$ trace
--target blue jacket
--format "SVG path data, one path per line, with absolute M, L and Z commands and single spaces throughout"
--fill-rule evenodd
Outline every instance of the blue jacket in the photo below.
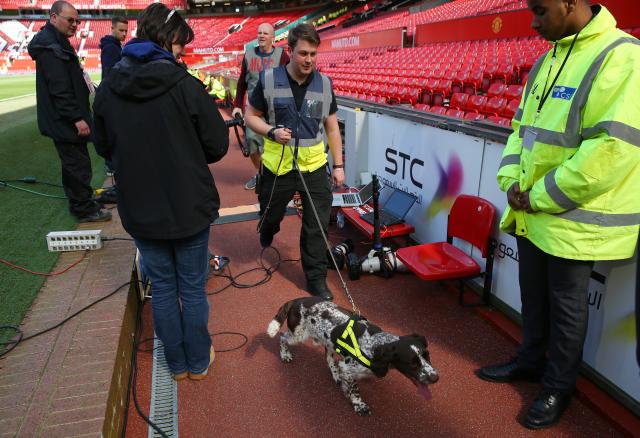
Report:
M 118 39 L 111 35 L 105 35 L 100 41 L 101 56 L 102 74 L 102 79 L 106 78 L 113 66 L 120 61 L 122 48 L 121 43 Z

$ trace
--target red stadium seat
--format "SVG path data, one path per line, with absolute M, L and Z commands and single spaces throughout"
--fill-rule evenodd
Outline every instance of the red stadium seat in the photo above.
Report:
M 474 112 L 466 112 L 463 118 L 466 120 L 474 121 L 478 120 L 482 120 L 486 117 L 482 114 Z
M 482 112 L 483 109 L 487 101 L 487 97 L 485 96 L 479 95 L 475 95 L 469 97 L 467 105 L 467 110 L 469 110 L 475 112 Z
M 498 125 L 502 126 L 511 128 L 511 121 L 507 118 L 496 116 L 488 116 L 486 120 L 497 125 Z
M 496 213 L 495 207 L 487 201 L 478 197 L 464 194 L 457 197 L 448 216 L 448 220 L 446 241 L 422 244 L 398 249 L 396 254 L 406 267 L 423 280 L 432 281 L 471 278 L 484 275 L 483 303 L 489 304 L 492 277 L 493 257 L 490 256 L 494 249 L 495 244 L 491 239 L 491 234 Z M 461 239 L 471 244 L 480 250 L 481 256 L 486 259 L 485 272 L 479 265 L 467 252 L 453 245 L 454 238 Z M 460 281 L 459 304 L 463 305 L 464 282 Z
M 413 108 L 420 111 L 428 112 L 430 108 L 429 105 L 424 104 L 420 103 L 417 103 L 413 105 Z
M 458 118 L 460 119 L 464 118 L 464 111 L 452 108 L 452 109 L 447 110 L 445 114 L 450 117 Z
M 520 99 L 522 95 L 523 91 L 523 87 L 524 86 L 520 85 L 515 84 L 517 85 L 509 85 L 505 90 L 502 96 L 508 99 Z
M 456 109 L 465 110 L 469 97 L 469 95 L 464 93 L 454 93 L 451 98 L 450 104 L 449 106 Z
M 502 113 L 508 102 L 507 99 L 500 97 L 491 97 L 486 103 L 482 111 L 480 111 L 488 115 L 494 115 L 496 116 Z
M 487 92 L 487 96 L 490 97 L 502 97 L 502 96 L 504 92 L 507 87 L 503 84 L 501 83 L 494 83 L 492 84 L 491 84 Z
M 445 115 L 447 111 L 447 108 L 442 106 L 432 106 L 429 110 L 430 113 L 441 115 Z
M 512 119 L 518 109 L 520 101 L 520 99 L 511 99 L 506 106 L 502 111 L 500 115 L 510 119 Z

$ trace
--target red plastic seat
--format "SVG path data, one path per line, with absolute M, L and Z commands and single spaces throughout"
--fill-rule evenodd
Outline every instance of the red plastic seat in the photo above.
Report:
M 464 93 L 454 93 L 451 98 L 449 106 L 456 109 L 465 110 L 469 97 L 469 95 Z
M 464 111 L 452 108 L 446 111 L 445 115 L 456 118 L 462 119 L 464 116 Z
M 406 267 L 423 280 L 430 281 L 471 278 L 484 274 L 483 302 L 489 305 L 493 259 L 495 243 L 490 236 L 492 231 L 496 213 L 495 208 L 491 203 L 479 197 L 464 194 L 458 196 L 451 209 L 448 220 L 447 233 L 447 241 L 417 245 L 398 249 L 396 254 Z M 467 241 L 480 250 L 482 257 L 486 259 L 486 268 L 483 274 L 479 264 L 465 252 L 452 245 L 453 238 L 457 238 Z M 459 302 L 463 305 L 463 294 L 464 290 L 461 283 Z
M 488 115 L 497 115 L 501 114 L 504 109 L 507 106 L 508 100 L 502 97 L 491 97 L 486 103 L 482 111 L 480 111 Z
M 486 120 L 497 125 L 503 126 L 506 127 L 512 127 L 511 124 L 511 120 L 507 118 L 496 116 L 488 116 Z
M 428 105 L 421 103 L 417 103 L 413 105 L 413 108 L 420 111 L 428 112 L 430 108 L 429 105 Z
M 521 85 L 509 85 L 505 90 L 502 96 L 508 99 L 520 99 L 522 95 L 523 91 L 523 86 Z
M 447 111 L 447 108 L 442 106 L 432 106 L 429 110 L 430 113 L 432 113 L 440 115 L 445 115 Z
M 491 84 L 487 92 L 487 96 L 490 97 L 502 97 L 502 96 L 505 91 L 507 87 L 504 84 L 500 83 L 494 83 L 492 84 Z
M 520 99 L 513 99 L 508 102 L 507 106 L 503 109 L 501 114 L 498 115 L 503 116 L 506 118 L 512 119 L 517 111 L 519 107 L 520 101 Z
M 487 96 L 475 95 L 469 97 L 467 105 L 467 110 L 469 110 L 477 112 L 481 112 L 487 101 Z
M 474 112 L 468 112 L 463 116 L 464 120 L 474 121 L 478 120 L 482 120 L 486 117 L 482 114 Z

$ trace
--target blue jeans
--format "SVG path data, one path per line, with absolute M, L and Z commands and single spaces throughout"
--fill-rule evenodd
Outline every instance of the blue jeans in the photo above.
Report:
M 140 251 L 145 272 L 151 281 L 153 317 L 155 332 L 164 345 L 165 357 L 171 372 L 178 374 L 187 371 L 194 373 L 203 373 L 209 367 L 211 340 L 208 329 L 209 306 L 205 289 L 209 265 L 208 253 L 209 226 L 205 230 L 191 237 L 172 240 L 161 240 L 135 239 L 135 243 Z

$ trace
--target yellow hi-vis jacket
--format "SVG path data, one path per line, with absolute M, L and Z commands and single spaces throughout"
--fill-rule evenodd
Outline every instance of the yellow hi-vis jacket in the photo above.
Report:
M 522 191 L 528 191 L 533 212 L 514 211 L 508 205 L 500 224 L 502 230 L 524 236 L 546 253 L 559 257 L 578 260 L 608 260 L 629 258 L 634 254 L 640 219 L 640 41 L 617 29 L 615 19 L 605 7 L 597 5 L 592 7 L 597 14 L 579 34 L 569 58 L 544 106 L 537 112 L 548 75 L 548 89 L 553 81 L 575 36 L 557 40 L 556 61 L 550 70 L 552 51 L 543 56 L 532 68 L 519 109 L 512 122 L 514 133 L 509 137 L 498 173 L 498 184 L 505 193 L 517 181 Z

